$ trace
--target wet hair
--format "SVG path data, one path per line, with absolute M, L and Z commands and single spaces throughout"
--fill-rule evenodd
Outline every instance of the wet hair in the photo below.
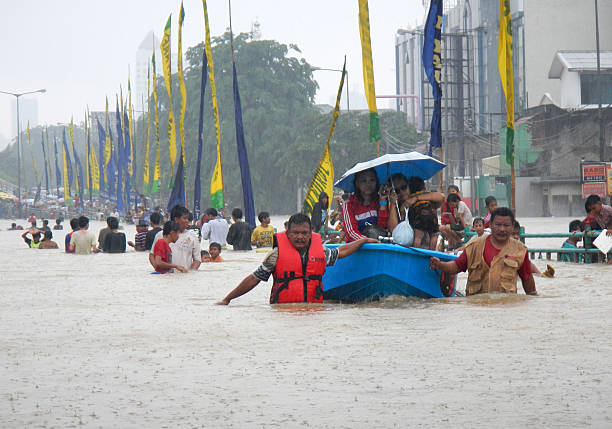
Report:
M 110 216 L 112 217 L 107 218 L 107 223 L 108 227 L 112 230 L 118 229 L 119 225 L 119 221 L 116 217 Z
M 372 172 L 374 175 L 376 179 L 375 192 L 380 188 L 380 184 L 378 176 L 376 172 L 373 168 L 370 168 L 370 169 L 359 172 L 355 174 L 354 180 L 353 182 L 355 191 L 355 195 L 361 203 L 364 199 L 362 194 L 358 187 L 357 188 L 357 183 L 360 177 L 361 177 L 368 172 Z
M 585 202 L 585 210 L 587 214 L 591 211 L 592 205 L 597 204 L 595 203 L 601 202 L 601 198 L 597 195 L 593 194 L 588 196 Z
M 49 221 L 47 219 L 43 219 L 42 222 L 43 226 L 48 226 Z
M 325 198 L 327 199 L 327 201 L 324 207 L 322 208 L 327 209 L 329 206 L 329 197 L 326 192 L 321 192 L 319 196 L 318 202 L 322 203 L 322 199 Z
M 583 223 L 579 220 L 574 220 L 569 223 L 569 231 L 570 233 L 577 230 L 583 231 L 582 224 Z
M 510 209 L 506 207 L 499 207 L 497 208 L 491 212 L 491 217 L 490 219 L 491 225 L 496 217 L 498 216 L 505 217 L 510 217 L 511 222 L 514 228 L 515 219 L 514 215 L 511 209 Z
M 213 242 L 209 244 L 209 249 L 212 248 L 217 248 L 221 254 L 222 246 L 219 244 L 221 243 Z
M 150 216 L 150 220 L 151 224 L 155 224 L 158 225 L 162 222 L 161 215 L 159 212 L 153 212 Z
M 60 218 L 58 218 L 55 220 L 57 225 L 60 225 L 62 221 L 62 219 Z
M 11 228 L 15 228 L 17 226 L 16 223 L 12 223 L 11 226 Z
M 287 231 L 291 229 L 292 225 L 297 225 L 308 224 L 310 230 L 311 229 L 312 231 L 312 226 L 310 218 L 306 215 L 302 213 L 296 213 L 291 216 L 287 222 Z
M 496 202 L 497 202 L 497 199 L 493 196 L 487 196 L 485 199 L 485 206 L 489 206 L 491 203 Z
M 41 235 L 40 232 L 36 232 L 32 234 L 32 237 L 34 238 L 38 237 L 39 239 Z
M 85 216 L 80 216 L 78 219 L 78 224 L 79 228 L 83 228 L 87 226 L 89 223 L 89 219 Z
M 44 239 L 49 240 L 51 240 L 53 237 L 53 235 L 51 231 L 45 231 L 44 234 Z
M 201 250 L 200 255 L 202 257 L 206 255 L 210 256 L 209 252 L 206 250 Z
M 79 226 L 79 219 L 77 218 L 72 218 L 70 221 L 70 225 L 73 230 L 76 230 Z
M 452 184 L 447 187 L 447 192 L 448 194 L 451 190 L 455 190 L 458 194 L 460 191 L 458 186 L 454 185 L 453 186 Z
M 452 194 L 448 194 L 447 198 L 447 202 L 450 203 L 459 202 L 460 200 L 460 199 L 459 195 L 451 193 Z
M 423 179 L 417 176 L 411 176 L 408 180 L 408 184 L 410 191 L 411 194 L 421 191 L 425 189 L 425 183 Z
M 175 205 L 171 210 L 170 217 L 171 221 L 174 221 L 184 216 L 189 214 L 189 210 L 185 207 L 180 205 Z
M 180 231 L 180 227 L 177 222 L 172 221 L 168 221 L 164 223 L 163 230 L 163 236 L 169 236 L 171 232 L 176 231 Z
M 218 211 L 216 209 L 212 208 L 208 208 L 205 210 L 205 214 L 209 216 L 217 217 L 218 215 Z
M 258 214 L 258 220 L 261 222 L 263 222 L 263 220 L 270 217 L 269 213 L 265 211 L 263 211 Z
M 243 213 L 241 209 L 239 208 L 234 208 L 231 213 L 232 216 L 237 219 L 241 219 L 243 217 Z
M 472 225 L 474 226 L 479 222 L 483 224 L 484 227 L 485 222 L 483 218 L 479 217 L 475 217 L 473 220 L 473 224 Z

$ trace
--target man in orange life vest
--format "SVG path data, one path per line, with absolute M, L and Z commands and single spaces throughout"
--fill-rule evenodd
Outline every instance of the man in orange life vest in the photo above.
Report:
M 248 276 L 218 304 L 227 305 L 232 300 L 247 293 L 262 281 L 267 281 L 272 274 L 274 282 L 271 292 L 270 303 L 323 302 L 322 279 L 326 266 L 334 265 L 337 259 L 348 256 L 358 250 L 361 245 L 369 242 L 374 243 L 379 241 L 371 238 L 364 238 L 333 249 L 323 247 L 320 235 L 312 232 L 311 222 L 308 216 L 299 213 L 291 216 L 288 222 L 286 231 L 275 235 L 278 246 L 271 251 L 265 258 L 261 266 L 253 273 Z
M 466 295 L 470 295 L 482 293 L 517 293 L 516 283 L 520 276 L 525 293 L 529 295 L 537 295 L 536 287 L 526 246 L 519 241 L 512 238 L 514 215 L 509 208 L 501 207 L 492 211 L 490 220 L 491 234 L 473 240 L 466 244 L 464 252 L 455 261 L 441 262 L 439 258 L 433 257 L 429 260 L 431 269 L 440 269 L 446 273 L 454 274 L 468 270 L 468 278 L 466 288 Z

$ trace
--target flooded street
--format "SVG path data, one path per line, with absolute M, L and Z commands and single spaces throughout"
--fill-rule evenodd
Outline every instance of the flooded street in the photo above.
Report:
M 214 305 L 263 259 L 264 253 L 223 251 L 226 264 L 203 264 L 199 271 L 186 274 L 153 275 L 145 253 L 130 251 L 123 255 L 76 256 L 63 254 L 64 230 L 53 237 L 62 250 L 35 250 L 26 248 L 17 231 L 6 231 L 11 221 L 0 221 L 0 426 L 5 427 L 319 427 L 341 428 L 436 427 L 612 427 L 612 265 L 551 262 L 557 271 L 554 279 L 535 278 L 540 297 L 526 297 L 520 288 L 517 296 L 485 296 L 431 300 L 392 298 L 383 302 L 355 305 L 341 304 L 270 306 L 268 300 L 271 283 L 262 284 L 227 307 Z M 520 219 L 528 232 L 565 232 L 570 218 Z M 562 238 L 527 242 L 536 247 L 561 247 Z M 133 240 L 134 226 L 126 226 L 127 240 Z M 272 224 L 282 229 L 283 218 L 275 217 Z M 90 228 L 96 234 L 102 224 L 95 221 Z M 542 271 L 547 261 L 533 260 Z M 464 274 L 459 289 L 464 289 Z

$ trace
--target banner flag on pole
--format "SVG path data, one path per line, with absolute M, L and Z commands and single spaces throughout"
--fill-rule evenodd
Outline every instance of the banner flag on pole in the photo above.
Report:
M 55 135 L 54 136 L 54 152 L 55 168 L 56 184 L 57 198 L 60 198 L 60 188 L 62 185 L 62 176 L 61 171 L 59 167 L 58 156 L 57 143 L 57 139 Z
M 32 147 L 31 143 L 30 134 L 29 122 L 28 122 L 26 130 L 27 137 L 28 143 L 28 147 L 30 152 L 32 164 L 35 176 L 36 185 L 39 185 L 40 183 L 37 167 L 34 159 Z
M 46 149 L 48 156 L 48 163 L 49 179 L 52 186 L 52 183 L 54 179 L 54 173 L 51 164 L 52 163 L 51 158 L 51 141 L 49 138 L 48 128 L 49 127 L 45 126 L 45 143 Z M 47 188 L 47 193 L 49 193 L 51 189 Z
M 99 120 L 100 119 L 96 119 L 97 127 L 98 131 L 99 145 L 98 153 L 99 153 L 98 167 L 99 171 L 99 188 L 100 192 L 106 191 L 104 179 L 106 175 L 104 168 L 105 151 L 106 133 Z
M 185 129 L 184 125 L 187 102 L 187 95 L 183 72 L 182 59 L 182 29 L 185 13 L 184 14 L 183 2 L 181 2 L 179 17 L 178 36 L 178 47 L 177 70 L 179 83 L 179 87 L 181 95 L 181 102 L 179 124 L 179 129 L 181 148 L 181 152 L 184 164 L 185 162 Z
M 159 125 L 158 99 L 157 95 L 155 51 L 153 52 L 152 59 L 152 72 L 154 109 L 154 118 L 155 140 L 155 152 L 156 154 L 154 168 L 154 176 L 150 192 L 155 193 L 160 192 L 160 178 L 161 174 L 160 157 Z
M 49 183 L 48 164 L 47 153 L 45 145 L 45 141 L 44 136 L 41 129 L 41 144 L 43 153 L 43 157 L 45 172 L 45 178 L 46 194 L 50 193 L 49 192 Z
M 69 155 L 66 139 L 66 131 L 63 127 L 63 143 L 62 147 L 63 155 L 63 171 L 64 199 L 64 204 L 71 204 L 72 202 L 70 190 L 73 180 L 73 173 L 70 156 Z
M 126 169 L 124 177 L 124 194 L 128 208 L 130 207 L 131 203 L 130 195 L 131 187 L 130 164 L 131 166 L 131 147 L 132 147 L 129 129 L 129 123 L 128 114 L 125 109 L 129 110 L 129 106 L 126 106 L 123 111 L 123 123 L 122 121 L 124 132 L 124 151 L 125 169 Z
M 108 101 L 108 97 L 106 97 L 105 114 L 105 131 L 106 129 L 105 135 L 104 158 L 104 179 L 110 193 L 110 188 L 108 185 L 109 181 L 105 171 L 108 169 L 109 163 L 111 159 L 111 142 L 112 138 L 111 135 L 111 131 L 109 117 Z
M 206 52 L 203 52 L 203 57 L 201 71 L 201 81 L 200 104 L 199 114 L 198 137 L 198 151 L 197 160 L 195 168 L 194 195 L 194 218 L 199 219 L 201 211 L 201 165 L 203 146 L 203 139 L 202 137 L 203 133 L 204 111 L 204 100 L 208 69 L 208 65 Z
M 69 133 L 71 146 L 75 163 L 76 172 L 77 172 L 76 188 L 81 204 L 83 204 L 83 192 L 84 188 L 83 173 L 82 165 L 78 156 L 77 152 L 75 148 L 74 139 L 74 131 L 73 120 L 71 117 L 71 121 L 69 125 Z
M 89 173 L 90 201 L 93 194 L 98 195 L 100 190 L 99 183 L 100 172 L 99 169 L 99 165 L 94 145 L 91 144 L 91 126 L 88 124 L 89 120 L 89 111 L 87 110 L 85 119 L 86 131 L 87 144 L 88 152 L 88 169 Z
M 118 97 L 116 97 L 116 117 L 117 139 L 117 148 L 116 152 L 117 164 L 116 166 L 117 170 L 116 195 L 117 195 L 117 205 L 119 213 L 125 213 L 125 207 L 123 195 L 123 190 L 125 178 L 126 166 L 124 142 L 124 132 L 122 124 L 122 117 L 119 104 Z
M 510 5 L 508 0 L 500 0 L 500 21 L 498 45 L 498 65 L 500 78 L 506 101 L 506 111 L 507 115 L 506 122 L 506 161 L 510 166 L 514 166 L 514 159 L 515 155 L 514 148 L 514 100 L 513 77 L 513 64 L 512 60 L 513 56 L 512 46 L 513 40 Z
M 217 143 L 217 151 L 216 161 L 212 177 L 210 191 L 210 197 L 211 207 L 217 209 L 223 209 L 225 205 L 224 200 L 224 192 L 222 166 L 221 153 L 221 144 L 219 116 L 214 75 L 214 66 L 210 38 L 210 31 L 207 10 L 206 0 L 202 0 L 205 25 L 205 50 L 209 67 L 209 79 L 210 83 L 213 109 L 213 114 L 215 122 L 215 128 Z
M 233 82 L 234 110 L 236 133 L 236 137 L 238 156 L 241 173 L 241 178 L 243 194 L 243 201 L 246 221 L 252 228 L 256 228 L 253 194 L 248 157 L 245 140 L 242 116 L 242 110 L 235 62 L 234 59 L 232 63 L 233 69 Z
M 379 118 L 376 105 L 375 90 L 370 32 L 368 0 L 359 0 L 359 25 L 362 53 L 362 60 L 364 84 L 365 93 L 370 114 L 369 129 L 370 142 L 375 142 L 379 141 L 381 137 L 380 133 Z
M 136 167 L 135 162 L 135 154 L 133 138 L 133 129 L 132 112 L 131 89 L 130 78 L 128 75 L 128 103 L 127 107 L 128 113 L 128 135 L 130 143 L 128 147 L 130 156 L 129 159 L 129 176 L 132 178 L 135 174 Z
M 175 205 L 180 205 L 184 206 L 185 202 L 184 200 L 185 192 L 184 180 L 175 180 L 169 199 L 167 207 L 169 213 Z M 179 161 L 176 174 L 177 174 L 177 178 L 182 177 L 183 173 L 184 166 L 182 157 L 179 157 Z
M 171 46 L 170 42 L 171 38 L 171 14 L 168 18 L 164 31 L 164 35 L 162 39 L 160 47 L 162 58 L 163 74 L 169 102 L 168 109 L 168 132 L 169 154 L 171 170 L 171 177 L 174 176 L 174 165 L 176 158 L 176 139 L 175 124 L 172 106 L 171 83 Z
M 429 149 L 429 154 L 431 157 L 433 148 L 442 148 L 441 119 L 441 103 L 442 93 L 440 84 L 441 82 L 441 40 L 442 24 L 443 4 L 443 0 L 432 0 L 430 6 L 424 30 L 424 41 L 422 59 L 426 75 L 432 87 L 434 102 L 432 114 Z
M 150 68 L 148 65 L 147 70 L 147 94 L 146 123 L 145 148 L 143 164 L 143 180 L 144 194 L 148 195 L 150 190 L 149 185 L 149 162 L 150 140 Z
M 335 127 L 340 110 L 340 104 L 343 87 L 346 74 L 346 57 L 345 57 L 340 84 L 338 90 L 329 133 L 319 165 L 310 183 L 306 193 L 303 208 L 304 213 L 311 216 L 314 206 L 319 200 L 319 196 L 321 192 L 325 192 L 328 197 L 328 201 L 332 201 L 333 195 L 334 171 L 333 164 L 330 152 L 330 142 L 335 130 Z

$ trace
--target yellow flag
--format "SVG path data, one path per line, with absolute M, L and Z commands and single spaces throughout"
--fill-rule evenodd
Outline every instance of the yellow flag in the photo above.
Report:
M 95 146 L 90 142 L 91 136 L 90 137 L 91 130 L 88 125 L 88 121 L 89 115 L 87 112 L 85 122 L 86 135 L 89 153 L 88 158 L 89 166 L 87 170 L 91 172 L 91 188 L 94 194 L 98 194 L 100 190 L 100 175 L 99 166 L 96 153 Z M 89 174 L 88 179 L 89 181 Z
M 28 143 L 29 150 L 31 155 L 31 159 L 36 181 L 35 185 L 39 185 L 40 184 L 37 167 L 34 159 L 30 136 L 29 122 L 28 122 L 26 131 Z
M 325 192 L 328 197 L 328 201 L 332 201 L 333 193 L 334 171 L 333 164 L 330 152 L 330 142 L 335 130 L 335 127 L 340 110 L 340 104 L 343 86 L 346 73 L 346 57 L 345 59 L 340 84 L 338 90 L 329 133 L 319 165 L 313 176 L 305 196 L 304 207 L 304 214 L 311 215 L 314 205 L 318 202 L 321 192 Z
M 160 152 L 159 129 L 158 102 L 157 94 L 156 75 L 156 71 L 155 52 L 153 52 L 152 59 L 152 75 L 153 87 L 154 109 L 154 117 L 155 139 L 155 145 L 156 155 L 154 167 L 154 175 L 152 184 L 150 192 L 155 193 L 160 192 L 160 176 L 161 172 L 160 161 Z
M 511 167 L 514 163 L 514 102 L 512 50 L 512 40 L 513 42 L 511 17 L 509 0 L 500 0 L 500 23 L 498 45 L 498 65 L 501 83 L 505 94 L 507 115 L 506 134 L 506 161 Z
M 88 130 L 87 121 L 87 116 L 86 114 L 84 124 L 84 128 L 86 143 L 87 154 L 85 164 L 86 162 L 86 174 L 85 172 L 86 187 L 88 190 L 91 189 L 90 184 L 90 178 L 91 172 L 90 168 L 91 154 L 91 150 L 90 146 Z
M 368 0 L 359 0 L 359 24 L 362 52 L 362 60 L 364 87 L 369 110 L 369 133 L 371 142 L 379 141 L 381 137 L 380 134 L 379 119 L 377 111 L 373 70 L 372 52 L 371 47 L 369 17 Z
M 111 148 L 110 129 L 108 107 L 108 97 L 106 97 L 105 116 L 105 135 L 104 158 L 104 167 L 103 169 L 105 186 L 108 186 L 108 180 L 107 173 L 108 163 L 110 162 L 111 154 Z
M 178 41 L 178 50 L 177 67 L 179 83 L 179 87 L 181 95 L 181 103 L 179 125 L 179 129 L 181 148 L 183 163 L 185 166 L 185 129 L 184 125 L 187 101 L 186 87 L 183 74 L 182 57 L 182 29 L 184 18 L 184 11 L 183 4 L 181 1 L 181 6 L 179 16 Z
M 65 129 L 64 129 L 62 149 L 63 167 L 63 174 L 64 196 L 64 204 L 67 205 L 71 203 L 72 201 L 70 194 L 69 176 L 68 169 L 68 163 L 69 155 L 67 152 L 67 148 L 65 142 Z
M 149 162 L 150 140 L 150 69 L 151 68 L 147 67 L 147 98 L 146 121 L 146 126 L 145 149 L 143 165 L 143 176 L 144 190 L 145 194 L 149 194 Z
M 161 42 L 160 48 L 162 56 L 162 60 L 164 79 L 169 101 L 168 110 L 168 130 L 169 152 L 171 171 L 171 177 L 175 176 L 173 168 L 176 158 L 176 138 L 174 117 L 172 107 L 171 82 L 171 48 L 170 44 L 171 40 L 171 15 L 170 15 L 165 26 L 164 35 Z
M 210 38 L 210 31 L 207 10 L 206 0 L 202 0 L 203 6 L 205 25 L 205 50 L 208 63 L 209 81 L 210 81 L 213 110 L 217 143 L 217 153 L 216 162 L 212 177 L 210 191 L 211 207 L 218 209 L 224 208 L 223 181 L 221 151 L 220 129 L 218 108 L 214 75 L 214 68 Z

